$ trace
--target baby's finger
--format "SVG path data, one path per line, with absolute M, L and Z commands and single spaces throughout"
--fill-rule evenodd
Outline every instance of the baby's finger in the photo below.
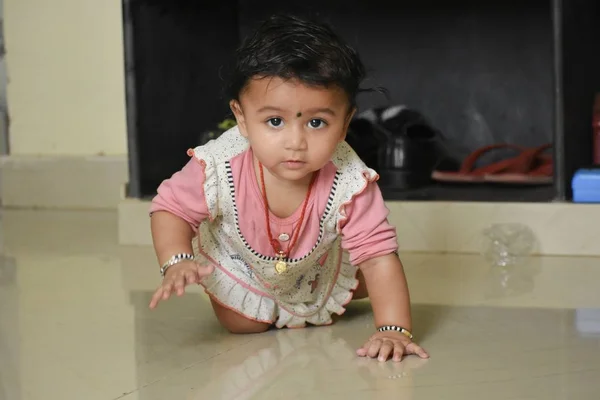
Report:
M 157 306 L 161 299 L 163 293 L 162 292 L 162 287 L 159 287 L 155 292 L 150 302 L 149 307 L 150 309 L 154 309 Z
M 187 271 L 185 274 L 186 285 L 188 285 L 198 283 L 199 279 L 199 278 L 196 271 L 195 270 L 193 271 Z
M 357 349 L 356 354 L 361 357 L 363 357 L 367 356 L 368 350 L 370 346 L 370 341 L 367 341 L 361 348 Z
M 356 350 L 356 354 L 361 357 L 365 357 L 367 354 L 367 350 L 362 347 Z
M 162 295 L 162 299 L 165 300 L 169 299 L 171 293 L 173 289 L 173 284 L 172 280 L 162 284 L 162 290 L 163 294 Z
M 211 274 L 214 270 L 214 266 L 210 264 L 206 265 L 202 265 L 198 264 L 197 267 L 197 271 L 198 279 L 201 280 L 205 277 Z
M 405 348 L 402 344 L 402 343 L 397 342 L 394 348 L 393 359 L 394 362 L 399 362 L 401 361 L 404 354 Z
M 182 274 L 178 274 L 175 278 L 174 289 L 176 292 L 178 296 L 182 296 L 184 294 L 185 290 L 185 283 L 186 277 Z
M 421 358 L 429 358 L 429 354 L 422 348 L 415 343 L 413 342 L 406 346 L 406 353 L 409 354 L 413 354 L 417 355 Z
M 384 340 L 381 347 L 379 351 L 379 361 L 383 362 L 387 360 L 392 352 L 394 348 L 394 344 L 392 341 L 388 340 Z
M 382 344 L 382 340 L 376 339 L 371 341 L 367 353 L 370 358 L 376 358 L 379 353 Z

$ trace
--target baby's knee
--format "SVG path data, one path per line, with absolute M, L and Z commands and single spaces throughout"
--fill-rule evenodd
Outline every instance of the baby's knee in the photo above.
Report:
M 227 329 L 230 333 L 237 334 L 254 334 L 266 332 L 270 328 L 271 324 L 249 319 L 234 311 L 223 306 L 211 298 L 211 302 L 217 318 L 223 327 Z

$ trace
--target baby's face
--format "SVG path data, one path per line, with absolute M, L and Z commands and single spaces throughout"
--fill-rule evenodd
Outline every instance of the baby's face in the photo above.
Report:
M 251 80 L 240 96 L 240 102 L 233 101 L 231 105 L 238 122 L 240 131 L 249 141 L 255 156 L 272 174 L 281 179 L 293 181 L 300 181 L 311 176 L 311 173 L 320 169 L 329 161 L 339 142 L 344 140 L 354 110 L 350 110 L 347 96 L 342 89 L 334 88 L 311 87 L 294 80 L 286 81 L 277 77 Z

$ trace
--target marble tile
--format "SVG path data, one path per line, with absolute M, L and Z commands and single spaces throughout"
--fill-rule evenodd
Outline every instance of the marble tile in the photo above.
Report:
M 600 256 L 600 231 L 596 228 L 600 223 L 600 205 L 561 203 L 494 203 L 472 202 L 389 202 L 390 221 L 397 226 L 400 246 L 408 251 L 467 253 L 480 253 L 482 246 L 483 230 L 494 224 L 521 224 L 530 229 L 533 234 L 535 243 L 534 252 L 540 255 Z
M 600 207 L 596 205 L 588 205 L 564 203 L 494 203 L 490 204 L 482 203 L 453 203 L 448 210 L 446 222 L 447 226 L 448 250 L 458 252 L 478 252 L 481 247 L 482 230 L 493 224 L 514 223 L 520 223 L 531 229 L 536 239 L 536 253 L 544 255 L 600 255 L 600 247 L 595 245 L 600 239 L 600 234 L 596 228 L 600 222 Z
M 600 388 L 600 290 L 600 257 L 533 257 L 511 268 L 492 267 L 478 254 L 439 254 L 402 252 L 413 300 L 414 332 L 419 342 L 432 354 L 428 361 L 409 356 L 400 363 L 384 363 L 356 357 L 354 352 L 373 332 L 372 315 L 368 301 L 352 302 L 339 322 L 328 327 L 273 331 L 257 335 L 230 335 L 218 325 L 205 294 L 198 288 L 190 289 L 184 296 L 172 299 L 151 312 L 146 305 L 159 279 L 153 251 L 149 246 L 118 246 L 116 212 L 8 211 L 0 215 L 4 246 L 0 259 L 0 400 L 76 399 L 135 400 L 172 399 L 415 399 L 419 400 L 510 399 L 578 400 L 597 399 Z M 435 227 L 439 217 L 429 216 L 429 230 Z M 493 220 L 487 213 L 474 213 L 484 219 Z
M 388 202 L 387 205 L 390 211 L 389 218 L 389 222 L 396 227 L 399 246 L 403 249 L 419 252 L 445 251 L 448 247 L 448 236 L 447 234 L 448 226 L 446 222 L 447 218 L 449 205 L 444 203 L 437 203 L 432 208 L 432 204 L 423 202 Z

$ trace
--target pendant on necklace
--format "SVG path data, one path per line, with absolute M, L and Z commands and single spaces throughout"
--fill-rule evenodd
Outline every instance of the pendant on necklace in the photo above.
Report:
M 284 261 L 285 255 L 285 253 L 281 252 L 278 253 L 278 258 L 279 258 L 275 265 L 275 269 L 278 274 L 282 274 L 286 272 L 287 270 L 287 264 L 285 260 Z

